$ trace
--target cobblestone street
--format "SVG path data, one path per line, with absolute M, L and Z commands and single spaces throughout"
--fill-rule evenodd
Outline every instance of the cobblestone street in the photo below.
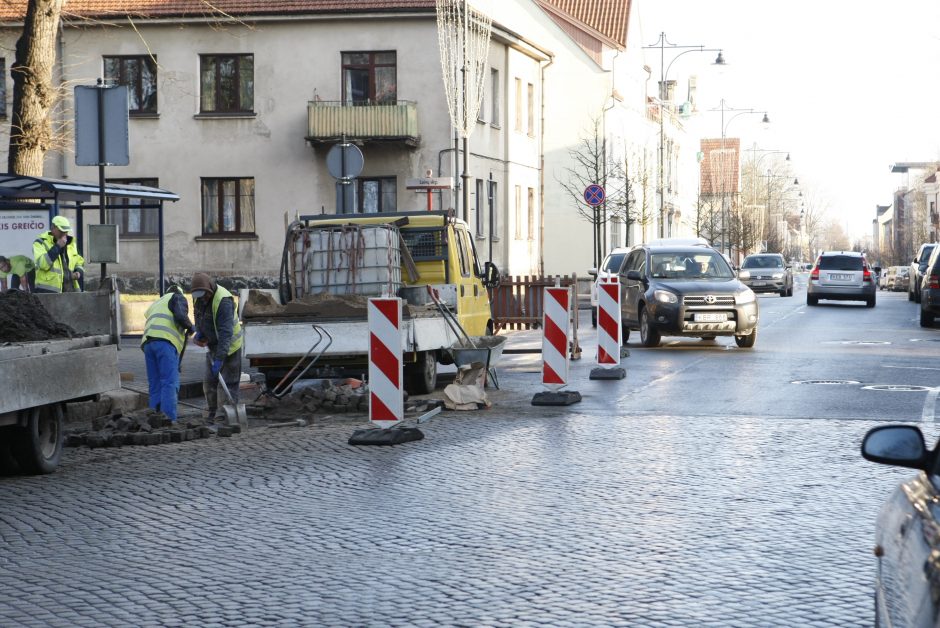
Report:
M 853 441 L 869 426 L 861 422 L 654 416 L 593 416 L 549 408 L 543 417 L 448 413 L 422 426 L 427 440 L 393 448 L 355 448 L 346 444 L 352 425 L 250 431 L 237 437 L 144 448 L 77 450 L 57 475 L 0 480 L 2 625 L 383 625 L 870 626 L 873 567 L 871 525 L 886 488 L 909 474 L 864 463 Z

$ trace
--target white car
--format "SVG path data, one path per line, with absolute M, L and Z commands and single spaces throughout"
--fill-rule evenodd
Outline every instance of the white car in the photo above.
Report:
M 597 290 L 597 286 L 599 278 L 619 274 L 630 248 L 619 247 L 610 251 L 604 259 L 599 273 L 597 269 L 592 269 L 588 272 L 593 278 L 591 285 L 590 299 L 592 311 L 592 326 L 597 327 L 597 307 L 598 303 Z

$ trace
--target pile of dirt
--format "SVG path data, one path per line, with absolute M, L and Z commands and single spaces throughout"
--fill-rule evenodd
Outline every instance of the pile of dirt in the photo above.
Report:
M 260 291 L 250 290 L 243 309 L 243 318 L 308 318 L 312 319 L 365 318 L 368 304 L 368 297 L 360 295 L 338 295 L 326 293 L 306 296 L 282 305 L 270 294 Z
M 33 295 L 17 290 L 11 290 L 0 295 L 0 342 L 18 342 L 39 341 L 55 339 L 72 338 L 78 335 L 72 328 L 53 319 L 37 297 Z

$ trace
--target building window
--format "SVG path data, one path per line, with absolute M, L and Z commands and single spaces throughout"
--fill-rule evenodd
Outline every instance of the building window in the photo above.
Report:
M 515 78 L 515 115 L 514 130 L 520 132 L 522 131 L 522 82 L 520 78 Z
M 528 188 L 527 221 L 527 235 L 529 240 L 534 240 L 536 230 L 535 227 L 536 212 L 535 203 L 535 191 L 532 187 Z
M 253 113 L 253 95 L 254 89 L 253 66 L 253 54 L 241 54 L 239 55 L 200 55 L 201 113 Z
M 530 137 L 534 136 L 535 128 L 534 124 L 535 118 L 535 108 L 534 85 L 528 82 L 527 87 L 527 132 Z
M 523 238 L 522 202 L 522 187 L 517 185 L 515 188 L 515 195 L 514 199 L 515 203 L 514 208 L 514 231 L 515 239 L 519 240 Z
M 491 115 L 490 124 L 496 127 L 500 126 L 500 96 L 499 73 L 498 69 L 493 68 L 490 73 L 491 101 Z
M 397 97 L 396 53 L 391 51 L 383 52 L 342 52 L 342 62 L 343 100 L 344 104 L 395 104 Z
M 202 199 L 203 235 L 255 234 L 255 183 L 254 178 L 202 178 Z
M 141 207 L 142 203 L 157 205 L 159 201 L 146 199 L 123 197 L 108 197 L 107 204 L 106 218 L 107 224 L 118 224 L 120 238 L 147 238 L 158 237 L 159 231 L 159 211 L 157 207 Z M 140 179 L 107 179 L 109 183 L 125 185 L 138 185 L 152 187 L 158 187 L 158 178 L 142 178 Z
M 489 207 L 490 235 L 490 240 L 499 241 L 498 228 L 499 217 L 498 214 L 498 193 L 497 181 L 489 180 L 488 203 Z
M 476 186 L 475 219 L 475 232 L 477 237 L 484 237 L 484 180 L 480 179 L 476 179 Z
M 157 66 L 155 57 L 148 55 L 139 56 L 116 56 L 104 57 L 104 78 L 114 80 L 117 84 L 128 86 L 128 115 L 157 114 Z
M 386 177 L 384 178 L 357 178 L 358 208 L 359 213 L 397 212 L 397 186 L 395 177 Z

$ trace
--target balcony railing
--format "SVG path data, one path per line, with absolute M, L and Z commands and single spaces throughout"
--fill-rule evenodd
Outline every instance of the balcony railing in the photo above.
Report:
M 420 141 L 417 116 L 417 103 L 409 101 L 399 101 L 389 104 L 358 103 L 354 104 L 337 101 L 309 101 L 308 106 L 308 130 L 306 140 L 313 142 L 333 142 L 345 136 L 349 140 L 372 141 L 399 141 L 416 147 Z

